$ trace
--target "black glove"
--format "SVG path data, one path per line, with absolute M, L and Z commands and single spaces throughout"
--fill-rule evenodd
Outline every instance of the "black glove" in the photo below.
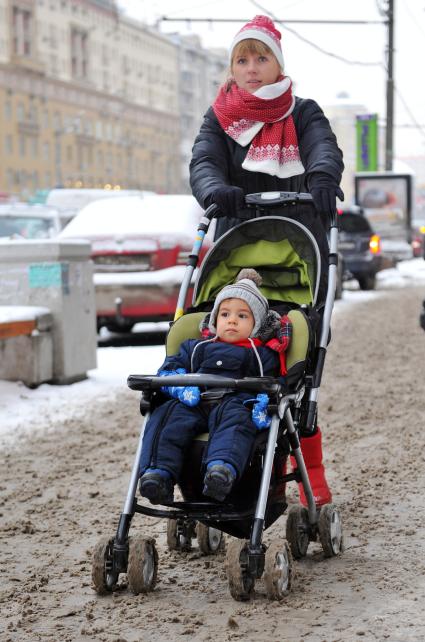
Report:
M 233 217 L 236 216 L 236 212 L 245 206 L 245 199 L 243 190 L 238 187 L 225 185 L 225 186 L 215 189 L 211 196 L 211 202 L 216 204 L 219 208 L 222 214 L 229 217 Z
M 336 200 L 337 196 L 342 202 L 344 199 L 344 194 L 339 186 L 319 186 L 310 188 L 310 192 L 316 209 L 321 216 L 326 216 L 330 218 L 331 216 L 336 214 Z

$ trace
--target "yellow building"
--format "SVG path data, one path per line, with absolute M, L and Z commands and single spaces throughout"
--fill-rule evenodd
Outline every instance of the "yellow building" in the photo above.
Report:
M 178 97 L 179 79 L 177 45 L 148 27 L 124 18 L 118 13 L 113 0 L 0 0 L 0 191 L 26 198 L 37 189 L 47 189 L 55 186 L 74 187 L 102 187 L 107 185 L 167 192 L 181 191 L 180 136 Z

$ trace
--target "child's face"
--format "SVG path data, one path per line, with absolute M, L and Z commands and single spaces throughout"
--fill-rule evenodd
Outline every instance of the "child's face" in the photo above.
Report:
M 226 299 L 220 304 L 216 323 L 218 337 L 219 337 L 227 342 L 231 343 L 246 339 L 250 336 L 254 327 L 255 323 L 254 317 L 250 308 L 244 300 L 236 298 Z

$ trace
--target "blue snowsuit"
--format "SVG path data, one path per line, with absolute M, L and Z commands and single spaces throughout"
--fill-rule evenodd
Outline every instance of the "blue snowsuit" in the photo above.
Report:
M 201 404 L 194 407 L 189 407 L 174 399 L 165 402 L 154 410 L 146 425 L 143 440 L 140 467 L 140 475 L 148 468 L 159 468 L 169 471 L 176 482 L 179 480 L 186 450 L 196 435 L 209 431 L 209 440 L 203 459 L 203 467 L 212 461 L 221 460 L 232 464 L 237 471 L 238 479 L 243 474 L 251 453 L 257 431 L 251 416 L 251 409 L 242 403 L 253 396 L 250 393 L 232 393 L 224 396 L 219 403 L 209 411 Z M 260 345 L 255 349 L 219 341 L 187 340 L 182 343 L 178 354 L 167 358 L 159 370 L 173 370 L 184 368 L 186 372 L 212 374 L 218 374 L 234 378 L 241 378 L 249 376 L 262 376 L 257 356 L 261 360 L 264 376 L 279 376 L 279 358 L 277 353 L 268 347 Z

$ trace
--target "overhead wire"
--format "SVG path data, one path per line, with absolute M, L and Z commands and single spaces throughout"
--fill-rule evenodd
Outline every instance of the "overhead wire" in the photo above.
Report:
M 368 66 L 380 67 L 384 66 L 382 61 L 374 62 L 359 61 L 351 60 L 339 55 L 324 49 L 315 43 L 306 38 L 300 34 L 294 29 L 288 26 L 280 20 L 270 11 L 255 0 L 250 0 L 253 5 L 271 17 L 274 21 L 278 23 L 286 30 L 291 33 L 300 40 L 323 54 L 336 59 L 347 64 L 353 65 Z
M 385 16 L 386 15 L 386 11 L 385 10 L 381 5 L 379 1 L 380 0 L 375 0 L 375 3 L 378 11 L 381 16 Z
M 394 90 L 398 98 L 412 122 L 410 128 L 414 128 L 418 130 L 421 136 L 425 138 L 425 126 L 418 122 L 418 121 L 411 110 L 407 102 L 394 82 Z M 414 22 L 416 26 L 423 35 L 425 35 L 425 33 L 421 27 L 418 23 L 405 0 L 402 0 L 402 3 L 406 12 L 410 19 Z M 397 127 L 407 127 L 407 125 L 394 125 Z
M 370 62 L 354 61 L 325 50 L 301 35 L 293 29 L 283 23 L 270 11 L 260 3 L 255 0 L 250 0 L 253 5 L 271 17 L 275 22 L 279 23 L 282 27 L 290 32 L 302 41 L 324 54 L 347 64 L 369 66 L 376 66 L 381 67 L 386 73 L 388 70 L 387 66 L 383 61 L 374 63 Z M 414 127 L 425 137 L 425 127 L 420 124 L 416 119 L 403 96 L 394 83 L 394 90 L 398 98 L 412 121 Z M 375 0 L 378 10 L 381 15 L 386 15 L 385 10 L 379 5 L 379 0 Z
M 394 90 L 398 98 L 403 105 L 412 122 L 414 126 L 421 134 L 425 138 L 425 127 L 418 122 L 409 107 L 406 101 L 403 96 L 394 84 Z

